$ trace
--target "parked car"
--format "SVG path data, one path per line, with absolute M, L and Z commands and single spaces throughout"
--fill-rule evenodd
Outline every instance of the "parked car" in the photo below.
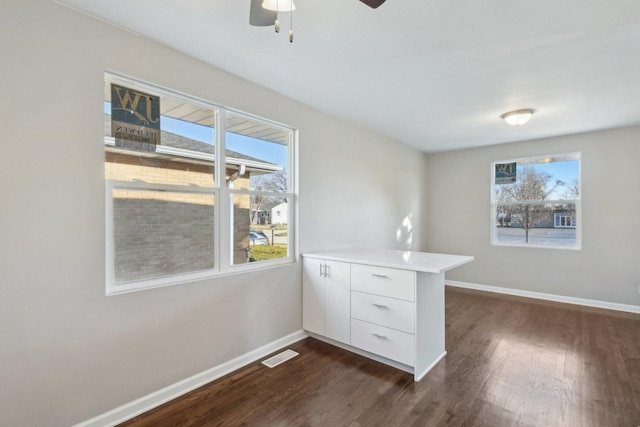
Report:
M 250 230 L 250 245 L 254 246 L 255 245 L 269 245 L 270 243 L 268 238 L 266 234 L 260 230 Z

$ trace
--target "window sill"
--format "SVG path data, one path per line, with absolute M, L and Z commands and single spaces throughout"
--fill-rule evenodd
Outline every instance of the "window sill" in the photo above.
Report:
M 581 245 L 570 246 L 548 245 L 523 244 L 504 243 L 500 243 L 492 242 L 491 245 L 499 247 L 520 248 L 548 249 L 557 250 L 572 250 L 577 251 L 581 250 Z
M 284 258 L 279 260 L 256 262 L 255 263 L 232 266 L 224 271 L 215 271 L 211 270 L 199 272 L 149 279 L 132 281 L 119 284 L 107 284 L 105 295 L 110 296 L 142 291 L 159 288 L 191 283 L 199 281 L 222 278 L 232 276 L 273 269 L 297 263 L 297 260 L 293 258 Z

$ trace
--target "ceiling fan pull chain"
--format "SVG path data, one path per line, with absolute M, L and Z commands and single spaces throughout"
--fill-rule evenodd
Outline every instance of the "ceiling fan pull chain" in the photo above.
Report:
M 293 29 L 293 0 L 291 0 L 291 11 L 290 24 L 290 28 L 289 39 L 290 43 L 293 43 L 294 32 Z

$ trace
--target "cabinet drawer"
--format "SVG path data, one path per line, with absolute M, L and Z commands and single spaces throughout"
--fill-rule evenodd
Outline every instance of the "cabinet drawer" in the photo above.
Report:
M 353 346 L 410 366 L 414 366 L 414 335 L 377 325 L 355 319 L 351 319 L 351 344 Z
M 351 291 L 351 317 L 360 320 L 395 329 L 414 334 L 415 303 L 356 291 Z
M 415 301 L 415 272 L 413 271 L 357 264 L 352 264 L 351 271 L 351 290 L 363 292 L 411 301 Z

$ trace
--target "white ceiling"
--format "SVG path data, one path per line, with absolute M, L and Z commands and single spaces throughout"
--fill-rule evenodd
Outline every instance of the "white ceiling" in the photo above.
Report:
M 640 0 L 388 0 L 375 11 L 356 0 L 297 0 L 294 15 L 295 42 L 288 43 L 289 14 L 281 14 L 283 31 L 277 35 L 271 27 L 252 27 L 248 25 L 250 0 L 56 0 L 61 3 L 147 37 L 285 95 L 426 152 L 434 152 L 640 124 Z M 505 111 L 531 107 L 538 111 L 526 126 L 510 127 L 498 117 Z

